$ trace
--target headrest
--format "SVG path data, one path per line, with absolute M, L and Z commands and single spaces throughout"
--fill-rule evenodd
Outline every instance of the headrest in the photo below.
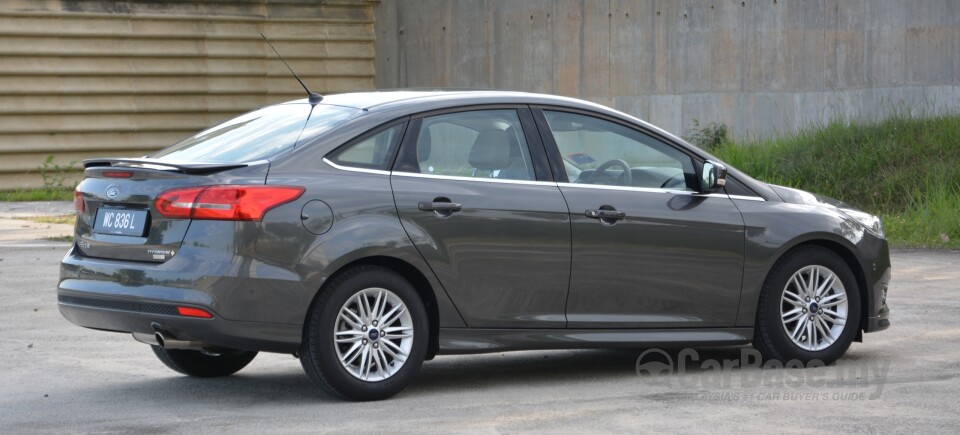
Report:
M 505 131 L 508 137 L 510 144 L 510 159 L 518 159 L 522 158 L 519 140 L 518 139 L 518 134 L 517 129 L 513 126 L 509 126 Z
M 496 170 L 505 168 L 509 166 L 510 156 L 510 141 L 508 136 L 505 131 L 501 130 L 492 129 L 481 131 L 475 140 L 470 152 L 468 162 L 472 167 L 482 170 Z

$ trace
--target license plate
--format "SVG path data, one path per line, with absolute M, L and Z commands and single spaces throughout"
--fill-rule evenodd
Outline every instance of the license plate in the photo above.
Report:
M 102 208 L 98 210 L 93 229 L 93 232 L 105 234 L 133 236 L 142 236 L 144 232 L 147 215 L 147 210 L 131 210 Z

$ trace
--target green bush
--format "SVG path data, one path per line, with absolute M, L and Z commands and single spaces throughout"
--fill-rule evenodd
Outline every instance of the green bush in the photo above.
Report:
M 803 189 L 839 199 L 879 215 L 883 218 L 888 238 L 898 246 L 960 248 L 960 115 L 922 118 L 894 117 L 877 123 L 836 121 L 821 127 L 764 140 L 742 142 L 726 141 L 712 151 L 721 159 L 760 180 Z

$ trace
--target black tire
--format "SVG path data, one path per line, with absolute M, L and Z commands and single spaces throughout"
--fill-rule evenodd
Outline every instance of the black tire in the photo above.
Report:
M 791 360 L 799 360 L 805 364 L 815 360 L 830 364 L 844 354 L 851 344 L 860 328 L 861 312 L 861 296 L 855 277 L 846 262 L 835 252 L 819 246 L 803 246 L 790 251 L 777 261 L 767 278 L 762 289 L 759 302 L 753 344 L 766 359 L 778 360 L 785 363 Z M 833 272 L 842 285 L 847 299 L 846 309 L 847 317 L 842 329 L 831 344 L 820 339 L 811 347 L 826 346 L 821 349 L 806 349 L 791 339 L 781 315 L 781 309 L 787 310 L 791 306 L 782 299 L 787 288 L 788 282 L 794 274 L 809 266 L 822 266 Z M 810 313 L 810 305 L 803 306 L 802 316 L 807 317 Z
M 256 357 L 257 351 L 227 351 L 218 354 L 206 353 L 200 351 L 188 350 L 164 349 L 159 346 L 151 345 L 152 350 L 159 360 L 172 370 L 189 376 L 207 378 L 229 376 L 244 368 Z
M 377 266 L 358 266 L 335 276 L 315 302 L 308 317 L 300 355 L 301 364 L 309 377 L 326 392 L 337 397 L 360 401 L 381 400 L 395 395 L 411 383 L 419 371 L 426 354 L 429 328 L 427 313 L 417 291 L 406 279 L 391 270 Z M 342 324 L 338 327 L 338 314 L 348 301 L 353 302 L 358 294 L 373 289 L 385 289 L 399 298 L 409 315 L 413 334 L 406 360 L 400 362 L 400 369 L 393 369 L 396 359 L 389 361 L 390 370 L 397 370 L 383 379 L 364 380 L 351 373 L 340 361 L 339 352 L 346 352 L 343 347 L 352 345 L 337 344 L 334 340 L 335 330 L 343 331 Z M 381 370 L 379 360 L 376 369 L 381 376 L 388 370 Z M 370 346 L 377 341 L 371 339 Z M 371 322 L 370 330 L 375 329 Z M 388 339 L 383 337 L 381 343 Z

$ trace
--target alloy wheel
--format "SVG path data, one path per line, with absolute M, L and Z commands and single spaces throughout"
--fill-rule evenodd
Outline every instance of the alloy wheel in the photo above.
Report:
M 383 288 L 368 288 L 359 291 L 347 300 L 338 312 L 334 330 L 334 341 L 338 359 L 345 370 L 354 377 L 363 381 L 374 382 L 388 379 L 400 370 L 408 358 L 413 345 L 414 335 L 413 320 L 402 300 L 395 293 Z
M 808 351 L 819 351 L 830 347 L 840 336 L 844 329 L 848 316 L 848 300 L 846 290 L 836 273 L 824 266 L 812 265 L 801 268 L 789 278 L 783 290 L 780 305 L 781 322 L 788 337 L 796 346 Z

